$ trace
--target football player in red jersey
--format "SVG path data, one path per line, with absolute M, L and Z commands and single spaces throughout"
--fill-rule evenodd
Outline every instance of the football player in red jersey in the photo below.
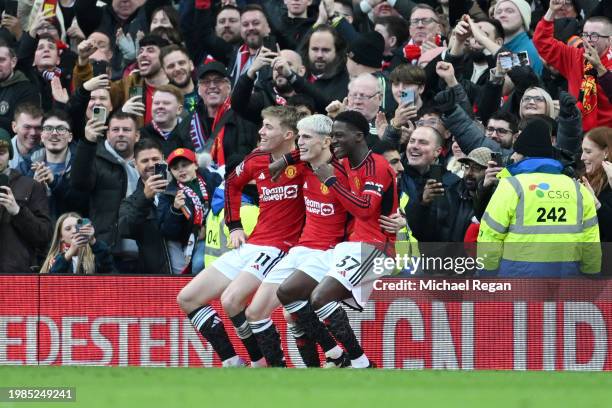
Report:
M 320 329 L 319 320 L 323 321 L 329 330 L 348 352 L 352 367 L 359 368 L 372 367 L 371 363 L 363 351 L 351 327 L 346 313 L 338 302 L 342 301 L 361 310 L 369 294 L 368 287 L 378 274 L 386 273 L 374 269 L 375 262 L 394 253 L 395 232 L 383 230 L 378 222 L 381 215 L 389 216 L 397 212 L 398 203 L 395 172 L 384 158 L 369 151 L 365 138 L 369 131 L 368 122 L 359 112 L 347 111 L 338 115 L 333 125 L 331 146 L 335 156 L 340 159 L 339 163 L 321 165 L 315 171 L 318 177 L 329 189 L 355 219 L 353 229 L 348 242 L 339 243 L 333 250 L 331 270 L 312 292 L 310 301 L 294 312 L 296 320 L 308 335 L 319 341 Z M 278 295 L 285 305 L 287 300 L 283 295 L 292 281 L 289 279 L 279 287 Z
M 306 213 L 305 225 L 298 242 L 265 278 L 247 309 L 246 314 L 253 333 L 268 364 L 272 366 L 286 366 L 281 344 L 281 339 L 271 319 L 271 314 L 280 304 L 276 294 L 279 285 L 293 273 L 303 275 L 299 285 L 306 299 L 319 282 L 328 273 L 333 248 L 346 238 L 348 226 L 348 213 L 327 187 L 318 178 L 312 170 L 330 161 L 333 155 L 329 149 L 331 141 L 332 120 L 324 115 L 317 114 L 301 119 L 297 125 L 299 154 L 304 173 L 303 191 Z M 319 367 L 320 363 L 316 344 L 311 338 L 306 338 L 298 326 L 288 319 L 293 334 L 305 364 L 310 367 Z M 329 364 L 335 366 L 351 364 L 322 324 L 326 337 L 323 346 Z
M 225 180 L 225 202 L 226 224 L 230 231 L 230 241 L 234 249 L 226 253 L 210 265 L 181 290 L 176 300 L 196 328 L 209 342 L 220 357 L 225 367 L 245 364 L 236 354 L 222 322 L 217 313 L 209 304 L 214 299 L 220 299 L 224 308 L 249 354 L 252 366 L 264 366 L 265 362 L 246 318 L 244 310 L 248 299 L 259 286 L 264 278 L 298 240 L 304 221 L 304 202 L 302 194 L 303 176 L 301 167 L 289 165 L 277 181 L 272 181 L 269 172 L 269 163 L 294 149 L 297 132 L 296 125 L 301 116 L 294 107 L 274 106 L 262 110 L 263 125 L 259 132 L 261 143 Z M 241 190 L 251 181 L 255 181 L 259 196 L 260 210 L 257 225 L 247 240 L 240 221 Z

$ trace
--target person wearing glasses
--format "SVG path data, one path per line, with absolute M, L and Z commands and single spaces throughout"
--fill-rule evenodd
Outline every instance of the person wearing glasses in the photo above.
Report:
M 71 129 L 71 121 L 69 115 L 63 110 L 55 109 L 46 113 L 43 117 L 41 139 L 43 148 L 35 151 L 29 159 L 21 163 L 19 170 L 23 175 L 30 177 L 46 186 L 49 201 L 50 213 L 53 223 L 63 213 L 72 211 L 85 212 L 87 208 L 87 196 L 80 192 L 70 187 L 70 177 L 75 148 L 72 143 L 73 137 Z
M 554 39 L 554 14 L 564 7 L 565 0 L 551 0 L 548 11 L 536 27 L 534 38 L 534 42 L 539 52 L 546 61 L 567 79 L 569 93 L 578 99 L 577 105 L 582 113 L 583 131 L 587 131 L 598 126 L 609 126 L 612 122 L 612 102 L 606 94 L 612 80 L 612 24 L 608 18 L 599 16 L 588 18 L 583 27 L 582 37 L 584 48 L 574 48 Z

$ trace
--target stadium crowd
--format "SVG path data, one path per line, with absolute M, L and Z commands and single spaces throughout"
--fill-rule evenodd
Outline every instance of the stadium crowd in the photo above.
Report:
M 269 0 L 112 0 L 0 0 L 0 273 L 99 273 L 196 275 L 177 295 L 178 305 L 227 366 L 243 366 L 211 301 L 219 300 L 255 366 L 286 366 L 280 338 L 270 316 L 281 304 L 303 360 L 308 367 L 320 367 L 318 343 L 329 366 L 371 367 L 340 302 L 360 310 L 369 297 L 364 288 L 378 260 L 400 253 L 418 257 L 426 244 L 435 244 L 439 255 L 484 254 L 484 269 L 471 273 L 509 277 L 573 277 L 611 273 L 612 261 L 604 245 L 612 239 L 612 9 L 610 0 Z M 456 271 L 395 270 L 401 273 L 443 273 L 452 277 Z
M 0 272 L 5 273 L 117 273 L 197 274 L 236 243 L 229 232 L 237 227 L 227 208 L 226 179 L 244 167 L 244 158 L 269 140 L 262 110 L 272 107 L 295 107 L 297 117 L 272 124 L 292 134 L 294 147 L 299 143 L 298 119 L 321 113 L 332 119 L 346 112 L 358 112 L 369 125 L 363 136 L 373 155 L 382 155 L 396 173 L 399 211 L 381 214 L 380 229 L 394 232 L 418 252 L 418 243 L 533 242 L 534 233 L 544 242 L 609 242 L 612 238 L 612 6 L 609 0 L 422 0 L 318 0 L 221 0 L 114 0 L 108 4 L 91 0 L 3 0 L 0 37 Z M 242 188 L 240 217 L 247 236 L 255 227 L 263 194 L 255 179 Z M 533 207 L 526 192 L 551 194 L 561 173 L 575 189 L 562 207 Z M 562 223 L 567 228 L 540 233 L 529 229 L 529 220 L 519 219 L 519 208 L 540 215 L 536 223 Z M 603 264 L 583 266 L 577 272 L 611 272 L 610 261 L 604 250 Z M 566 276 L 563 268 L 540 273 L 519 267 L 519 276 Z M 303 222 L 303 214 L 276 214 L 276 223 Z M 530 184 L 511 182 L 519 174 L 536 174 Z M 332 152 L 337 148 L 336 131 L 327 130 Z M 357 131 L 362 119 L 344 119 Z M 549 260 L 574 262 L 582 259 L 559 259 L 554 253 Z M 513 265 L 531 260 L 512 258 Z

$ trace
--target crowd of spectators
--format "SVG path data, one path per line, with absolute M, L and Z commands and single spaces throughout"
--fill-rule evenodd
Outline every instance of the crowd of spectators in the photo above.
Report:
M 102 272 L 171 274 L 196 273 L 203 269 L 208 215 L 224 180 L 259 143 L 262 110 L 270 106 L 291 105 L 308 115 L 321 113 L 333 118 L 345 109 L 360 112 L 371 125 L 366 139 L 371 150 L 385 156 L 397 172 L 402 212 L 411 241 L 450 243 L 475 242 L 483 215 L 505 168 L 513 164 L 518 136 L 535 121 L 544 123 L 553 149 L 551 158 L 562 164 L 562 172 L 584 184 L 595 202 L 601 243 L 612 241 L 612 0 L 316 0 L 111 0 L 1 0 L 0 54 L 0 273 L 98 273 Z M 244 202 L 258 203 L 254 184 L 244 188 Z M 604 253 L 604 272 L 611 272 L 610 256 Z

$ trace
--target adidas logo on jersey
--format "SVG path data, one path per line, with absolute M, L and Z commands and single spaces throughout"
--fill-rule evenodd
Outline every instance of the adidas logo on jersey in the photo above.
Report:
M 260 180 L 264 180 L 265 178 L 265 176 L 263 172 L 261 172 L 258 178 Z

